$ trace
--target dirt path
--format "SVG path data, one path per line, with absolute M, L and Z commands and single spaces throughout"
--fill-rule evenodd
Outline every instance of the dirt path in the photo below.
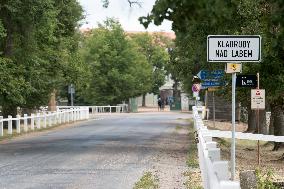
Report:
M 158 139 L 155 143 L 155 148 L 159 149 L 158 153 L 154 158 L 153 164 L 153 168 L 152 172 L 158 177 L 159 183 L 159 189 L 181 189 L 185 188 L 184 184 L 186 181 L 184 174 L 188 168 L 186 164 L 188 149 L 189 140 L 188 135 L 188 121 L 184 120 L 179 120 L 178 122 L 174 122 L 175 126 L 171 133 Z

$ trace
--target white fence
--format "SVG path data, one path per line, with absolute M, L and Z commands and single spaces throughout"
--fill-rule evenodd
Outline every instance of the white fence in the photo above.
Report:
M 236 181 L 230 181 L 229 178 L 230 178 L 229 167 L 228 161 L 221 161 L 220 156 L 220 150 L 217 146 L 217 143 L 212 141 L 212 136 L 206 126 L 204 126 L 203 122 L 200 115 L 199 115 L 198 111 L 202 111 L 205 109 L 201 107 L 195 107 L 194 105 L 193 110 L 194 126 L 197 131 L 198 139 L 198 149 L 199 163 L 201 171 L 202 181 L 204 189 L 240 189 L 240 183 Z
M 268 135 L 259 134 L 245 133 L 237 132 L 235 133 L 235 137 L 236 139 L 253 140 L 267 141 L 280 142 L 284 142 L 284 136 L 280 136 Z M 229 138 L 233 137 L 231 131 L 226 131 L 214 130 L 210 130 L 210 132 L 209 132 L 212 137 Z
M 43 113 L 31 114 L 29 117 L 26 113 L 22 118 L 19 114 L 14 119 L 12 116 L 8 116 L 8 118 L 3 119 L 3 116 L 0 116 L 0 137 L 5 135 L 4 134 L 3 123 L 8 121 L 8 126 L 7 135 L 12 135 L 13 133 L 13 120 L 16 125 L 16 134 L 20 134 L 23 128 L 24 132 L 28 132 L 29 130 L 33 131 L 36 129 L 46 128 L 52 126 L 80 120 L 89 119 L 89 108 L 85 107 L 81 107 L 79 108 L 74 108 L 65 110 L 61 110 L 54 112 L 41 112 Z
M 91 114 L 106 113 L 124 113 L 128 112 L 128 105 L 126 104 L 120 104 L 116 106 L 109 106 L 111 105 L 105 106 L 88 106 L 89 110 Z M 59 106 L 56 108 L 60 109 L 77 108 L 81 106 Z

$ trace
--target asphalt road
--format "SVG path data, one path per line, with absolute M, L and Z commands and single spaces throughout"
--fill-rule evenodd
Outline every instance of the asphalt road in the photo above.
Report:
M 180 113 L 166 113 L 155 113 L 108 115 L 104 116 L 99 120 L 91 120 L 79 123 L 75 126 L 67 127 L 33 136 L 29 136 L 6 142 L 0 144 L 0 188 L 31 189 L 71 189 L 75 188 L 106 189 L 128 189 L 132 188 L 135 182 L 142 176 L 144 171 L 151 167 L 151 157 L 159 151 L 154 146 L 155 141 L 172 131 L 179 119 L 177 118 L 189 118 L 190 114 Z

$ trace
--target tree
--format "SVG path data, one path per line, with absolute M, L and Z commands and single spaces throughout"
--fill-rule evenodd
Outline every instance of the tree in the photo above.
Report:
M 142 102 L 142 106 L 145 106 L 145 101 L 146 92 L 155 94 L 159 94 L 159 88 L 164 84 L 165 80 L 166 73 L 165 66 L 169 59 L 168 55 L 166 51 L 165 45 L 161 39 L 162 37 L 161 35 L 157 34 L 153 36 L 148 33 L 141 33 L 139 34 L 131 34 L 131 38 L 133 39 L 136 44 L 138 44 L 140 53 L 144 54 L 146 58 L 148 63 L 152 68 L 153 69 L 152 74 L 152 81 L 151 83 L 152 85 L 150 90 L 145 92 L 143 95 Z
M 199 70 L 204 68 L 208 69 L 223 68 L 223 65 L 210 64 L 206 63 L 206 37 L 210 34 L 250 34 L 261 35 L 263 47 L 262 52 L 262 62 L 259 64 L 243 64 L 243 73 L 255 74 L 259 71 L 261 78 L 261 87 L 266 89 L 267 97 L 267 104 L 271 108 L 274 119 L 275 134 L 280 135 L 284 135 L 282 120 L 283 112 L 283 68 L 283 42 L 284 33 L 283 28 L 284 16 L 283 11 L 284 5 L 283 1 L 279 0 L 268 1 L 262 0 L 224 1 L 203 0 L 197 1 L 187 1 L 179 0 L 175 1 L 167 0 L 157 0 L 150 14 L 139 19 L 147 27 L 150 22 L 154 22 L 158 26 L 165 18 L 173 22 L 173 29 L 176 33 L 177 37 L 176 44 L 176 50 L 179 58 L 174 68 L 184 85 L 190 85 L 189 78 L 196 74 Z M 242 104 L 250 109 L 248 96 L 250 92 L 243 90 L 238 90 L 238 99 Z M 221 95 L 228 96 L 228 87 L 225 87 Z M 228 84 L 231 81 L 227 78 Z
M 1 66 L 1 75 L 7 75 L 7 80 L 0 92 L 0 103 L 2 106 L 2 110 L 4 117 L 9 114 L 16 115 L 16 107 L 33 108 L 47 104 L 50 93 L 56 89 L 65 82 L 67 83 L 70 78 L 70 73 L 77 72 L 78 68 L 75 61 L 77 56 L 76 52 L 78 48 L 78 40 L 76 27 L 78 26 L 78 21 L 82 19 L 82 8 L 76 0 L 57 1 L 53 0 L 28 0 L 24 2 L 17 0 L 8 0 L 1 3 L 0 10 L 0 42 L 1 62 L 5 62 Z M 72 80 L 77 80 L 73 77 Z
M 147 62 L 145 55 L 139 52 L 139 48 L 136 43 L 128 38 L 122 29 L 119 23 L 112 19 L 108 19 L 105 23 L 100 25 L 99 28 L 93 30 L 90 36 L 87 36 L 83 44 L 82 53 L 84 60 L 88 65 L 91 75 L 89 79 L 88 86 L 80 95 L 87 104 L 115 104 L 123 102 L 121 101 L 126 101 L 131 97 L 138 96 L 150 90 L 151 86 L 152 73 L 151 66 Z

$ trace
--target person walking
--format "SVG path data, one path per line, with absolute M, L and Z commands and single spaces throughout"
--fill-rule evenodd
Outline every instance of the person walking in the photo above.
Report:
M 158 111 L 161 111 L 162 105 L 162 101 L 160 97 L 158 100 Z

